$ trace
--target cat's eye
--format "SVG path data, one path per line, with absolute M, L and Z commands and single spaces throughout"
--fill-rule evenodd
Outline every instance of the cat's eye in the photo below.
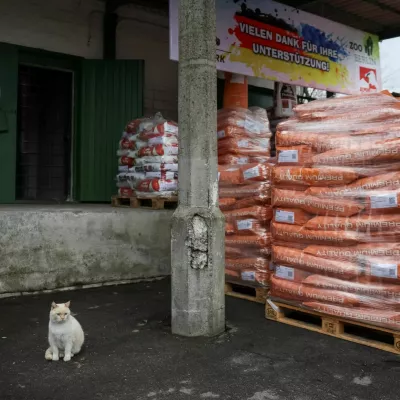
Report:
M 60 316 L 60 313 L 57 313 L 58 316 Z

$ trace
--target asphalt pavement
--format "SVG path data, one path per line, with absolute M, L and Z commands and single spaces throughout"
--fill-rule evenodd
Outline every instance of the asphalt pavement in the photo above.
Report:
M 216 338 L 184 338 L 170 334 L 170 284 L 168 280 L 121 286 L 110 286 L 87 290 L 11 298 L 0 300 L 0 400 L 185 400 L 204 399 L 237 400 L 394 400 L 400 399 L 400 356 L 266 320 L 262 305 L 233 298 L 227 298 L 227 332 Z M 71 308 L 85 330 L 86 344 L 83 352 L 68 363 L 46 361 L 43 356 L 47 346 L 48 311 L 53 300 L 60 303 L 71 299 Z

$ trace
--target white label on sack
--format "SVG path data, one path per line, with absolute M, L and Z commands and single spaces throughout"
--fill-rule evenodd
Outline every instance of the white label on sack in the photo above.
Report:
M 397 194 L 395 193 L 393 194 L 381 195 L 375 196 L 371 196 L 371 208 L 373 209 L 377 209 L 390 208 L 397 207 L 398 204 L 397 199 Z
M 249 161 L 248 157 L 241 157 L 237 159 L 237 163 L 242 165 L 243 164 L 247 164 Z
M 177 186 L 177 182 L 174 180 L 170 181 L 160 180 L 159 182 L 160 192 L 167 191 L 171 191 L 176 190 Z
M 253 220 L 249 219 L 247 220 L 241 220 L 237 222 L 238 231 L 239 230 L 244 230 L 251 229 L 253 224 Z
M 290 280 L 294 280 L 294 268 L 283 266 L 276 266 L 276 270 L 275 273 L 276 277 L 283 279 Z
M 164 131 L 166 132 L 177 133 L 178 131 L 178 127 L 175 125 L 169 124 L 168 122 L 166 123 L 165 123 L 164 127 Z
M 164 155 L 169 156 L 173 155 L 177 155 L 178 153 L 178 147 L 176 146 L 164 146 Z
M 278 160 L 279 163 L 297 163 L 298 161 L 298 150 L 284 150 L 279 153 Z
M 373 276 L 386 278 L 390 278 L 397 279 L 397 264 L 382 264 L 378 263 L 380 264 L 371 264 L 371 275 Z
M 260 128 L 258 124 L 253 120 L 250 120 L 246 118 L 245 125 L 244 123 L 244 128 L 249 131 L 256 134 L 260 134 Z
M 178 170 L 178 164 L 165 164 L 164 167 L 164 169 L 168 171 L 172 171 L 177 172 Z
M 247 140 L 239 140 L 238 143 L 238 147 L 242 147 L 241 148 L 245 147 L 245 148 L 249 147 L 249 141 Z
M 218 183 L 220 179 L 220 172 L 218 172 Z
M 255 271 L 245 271 L 241 273 L 241 279 L 244 281 L 254 281 L 256 280 Z
M 275 215 L 275 221 L 278 222 L 284 222 L 292 224 L 295 222 L 294 217 L 294 212 L 281 210 L 276 210 Z
M 225 131 L 223 130 L 221 130 L 217 132 L 217 137 L 220 139 L 225 137 Z
M 260 176 L 259 169 L 259 167 L 258 166 L 245 170 L 243 174 L 245 179 L 247 180 L 248 179 L 254 178 Z

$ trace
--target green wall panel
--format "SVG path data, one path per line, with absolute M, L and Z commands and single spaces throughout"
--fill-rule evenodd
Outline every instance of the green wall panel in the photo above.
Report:
M 114 178 L 117 172 L 117 159 L 116 152 L 121 135 L 126 124 L 132 119 L 143 115 L 143 97 L 144 65 L 143 61 L 84 60 L 82 67 L 81 94 L 78 141 L 78 146 L 77 150 L 79 154 L 77 169 L 78 188 L 77 199 L 83 202 L 109 202 L 112 195 L 116 193 L 116 188 Z
M 15 199 L 16 169 L 16 154 L 17 132 L 17 110 L 18 88 L 18 50 L 16 46 L 0 43 L 0 203 L 13 203 Z

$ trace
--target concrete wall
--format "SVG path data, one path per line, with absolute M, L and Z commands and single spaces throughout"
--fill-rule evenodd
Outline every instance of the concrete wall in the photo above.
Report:
M 170 235 L 172 211 L 150 211 L 138 209 L 114 209 L 109 206 L 76 205 L 70 206 L 43 206 L 0 206 L 0 294 L 43 290 L 124 280 L 170 275 Z
M 91 59 L 102 59 L 102 41 L 104 1 L 92 0 L 0 0 L 0 42 L 4 42 L 84 57 Z M 125 6 L 118 9 L 119 20 L 117 30 L 117 59 L 145 59 L 145 112 L 148 116 L 160 110 L 167 118 L 177 119 L 177 63 L 169 60 L 169 34 L 168 15 L 142 8 L 131 6 Z

